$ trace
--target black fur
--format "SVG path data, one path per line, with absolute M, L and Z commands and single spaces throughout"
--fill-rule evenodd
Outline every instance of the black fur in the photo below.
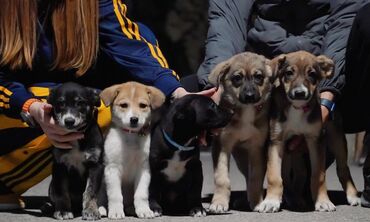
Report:
M 196 139 L 188 146 L 195 146 L 195 149 L 190 151 L 179 151 L 180 161 L 189 160 L 185 166 L 185 172 L 181 178 L 174 182 L 169 181 L 166 175 L 161 171 L 167 168 L 168 164 L 168 160 L 174 156 L 176 149 L 165 140 L 162 131 L 163 130 L 178 144 L 183 145 L 192 138 L 197 136 L 203 131 L 223 127 L 227 124 L 231 116 L 222 110 L 208 97 L 197 95 L 188 95 L 174 102 L 164 113 L 160 122 L 154 128 L 151 141 L 150 158 L 149 157 L 152 177 L 149 191 L 150 197 L 150 206 L 155 213 L 162 214 L 162 213 L 173 215 L 188 215 L 205 214 L 201 201 L 201 193 L 203 180 L 202 167 L 199 157 L 200 153 L 200 148 Z
M 52 174 L 52 179 L 49 190 L 49 195 L 54 207 L 54 217 L 57 219 L 68 219 L 75 214 L 80 215 L 82 209 L 82 219 L 89 220 L 101 219 L 97 206 L 96 199 L 103 173 L 103 137 L 100 129 L 97 123 L 97 116 L 96 107 L 100 105 L 99 93 L 95 90 L 81 86 L 75 83 L 65 83 L 52 90 L 48 98 L 48 102 L 53 106 L 53 118 L 61 125 L 61 119 L 57 116 L 67 112 L 75 116 L 82 116 L 83 121 L 78 125 L 71 127 L 67 129 L 74 132 L 79 131 L 84 133 L 84 138 L 77 141 L 76 145 L 71 150 L 65 149 L 53 148 L 53 154 L 54 160 Z M 81 165 L 76 166 L 77 161 L 76 156 L 79 156 Z

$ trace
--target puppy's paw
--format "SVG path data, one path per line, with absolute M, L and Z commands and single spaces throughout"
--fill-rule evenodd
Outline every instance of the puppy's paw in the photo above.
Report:
M 281 201 L 277 199 L 265 199 L 258 205 L 254 208 L 254 211 L 262 213 L 272 213 L 277 212 L 281 209 L 280 208 Z
M 191 209 L 189 215 L 195 217 L 204 217 L 206 216 L 206 212 L 204 208 L 202 207 L 193 207 L 195 208 Z
M 148 219 L 150 218 L 154 218 L 155 216 L 154 212 L 148 207 L 139 207 L 135 209 L 135 210 L 137 217 L 142 218 Z
M 91 208 L 84 209 L 82 212 L 82 220 L 98 220 L 102 217 L 101 216 L 98 209 L 96 208 L 91 207 Z
M 101 217 L 107 217 L 107 211 L 105 207 L 101 206 L 98 208 L 99 214 L 100 212 Z
M 74 218 L 74 216 L 72 212 L 66 211 L 55 211 L 53 215 L 55 219 L 60 220 L 69 220 Z
M 316 211 L 325 212 L 331 212 L 336 210 L 336 208 L 334 204 L 329 200 L 324 200 L 322 201 L 317 201 L 315 204 L 315 209 Z
M 85 152 L 85 159 L 87 162 L 94 163 L 98 163 L 98 162 L 100 158 L 100 152 L 96 151 L 87 151 L 89 152 Z
M 350 206 L 359 206 L 361 203 L 361 199 L 359 197 L 355 196 L 347 196 L 347 200 Z
M 157 203 L 151 202 L 150 204 L 150 208 L 153 212 L 155 217 L 159 217 L 162 216 L 163 211 L 161 206 Z
M 229 203 L 228 205 L 227 201 L 222 202 L 220 201 L 216 201 L 212 202 L 212 203 L 209 208 L 209 212 L 215 214 L 222 214 L 227 212 L 229 208 Z
M 125 215 L 123 208 L 123 205 L 117 204 L 119 205 L 110 206 L 108 209 L 108 218 L 111 219 L 122 219 L 126 216 Z

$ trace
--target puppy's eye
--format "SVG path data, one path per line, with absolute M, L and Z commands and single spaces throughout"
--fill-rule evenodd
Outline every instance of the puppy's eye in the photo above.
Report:
M 86 106 L 87 105 L 85 101 L 77 101 L 76 104 L 78 106 L 83 107 L 81 106 Z
M 256 83 L 261 84 L 263 82 L 264 78 L 263 74 L 260 72 L 259 72 L 254 75 L 254 79 Z
M 240 74 L 235 74 L 231 77 L 231 81 L 232 81 L 234 85 L 238 86 L 242 84 L 242 82 L 243 76 Z
M 288 71 L 285 71 L 284 75 L 288 78 L 291 78 L 294 74 L 294 72 L 290 70 L 286 70 Z
M 144 103 L 140 103 L 139 106 L 141 109 L 144 109 L 148 107 L 148 105 Z
M 61 108 L 65 107 L 65 101 L 58 101 L 57 104 L 57 106 Z
M 120 107 L 126 109 L 124 108 L 128 108 L 128 104 L 127 103 L 124 103 L 120 104 Z
M 318 75 L 317 74 L 315 71 L 311 71 L 308 73 L 308 77 L 309 81 L 311 81 L 314 85 L 316 83 Z

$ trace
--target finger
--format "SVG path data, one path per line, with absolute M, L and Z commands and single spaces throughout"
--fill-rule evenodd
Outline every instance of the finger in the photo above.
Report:
M 63 143 L 68 142 L 70 142 L 78 140 L 83 138 L 83 134 L 81 133 L 69 133 L 71 134 L 64 135 L 54 134 L 50 134 L 48 135 L 52 140 Z
M 214 87 L 207 90 L 204 90 L 197 93 L 195 93 L 199 95 L 203 95 L 209 97 L 210 97 L 216 92 L 216 88 Z
M 63 128 L 57 125 L 54 125 L 52 124 L 47 123 L 42 125 L 42 128 L 45 133 L 52 134 L 65 135 L 71 133 L 67 131 Z
M 46 102 L 42 108 L 43 108 L 43 109 L 46 113 L 50 113 L 52 110 L 52 105 L 47 103 Z
M 221 95 L 223 91 L 223 88 L 221 87 L 219 87 L 215 93 L 211 96 L 211 98 L 216 104 L 220 104 L 219 103 L 221 99 Z
M 70 149 L 74 147 L 69 143 L 63 143 L 55 141 L 51 141 L 52 145 L 57 148 L 64 149 Z

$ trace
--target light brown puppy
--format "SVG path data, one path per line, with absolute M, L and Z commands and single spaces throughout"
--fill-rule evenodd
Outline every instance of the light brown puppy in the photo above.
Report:
M 279 210 L 282 199 L 283 191 L 282 170 L 283 158 L 287 141 L 295 135 L 303 135 L 307 144 L 311 168 L 311 190 L 312 198 L 315 204 L 315 210 L 320 211 L 334 211 L 335 207 L 328 197 L 325 181 L 325 147 L 322 141 L 322 124 L 318 90 L 317 85 L 324 78 L 329 78 L 333 75 L 334 64 L 332 60 L 324 56 L 315 56 L 307 52 L 300 51 L 279 56 L 272 61 L 273 67 L 277 76 L 272 94 L 272 98 L 270 128 L 270 136 L 271 140 L 268 151 L 267 174 L 268 185 L 266 199 L 256 208 L 260 212 L 275 212 Z M 337 162 L 338 175 L 343 186 L 347 193 L 347 199 L 352 206 L 358 204 L 357 191 L 353 184 L 347 164 L 347 153 L 344 135 L 340 128 L 338 128 L 332 120 L 326 125 L 328 144 L 335 155 Z
M 215 190 L 211 205 L 209 210 L 213 213 L 224 213 L 229 209 L 230 191 L 230 180 L 228 175 L 230 154 L 232 154 L 237 164 L 239 169 L 246 178 L 248 199 L 251 209 L 254 209 L 262 200 L 263 183 L 266 164 L 265 156 L 266 152 L 265 145 L 268 134 L 269 97 L 272 86 L 271 82 L 272 72 L 269 62 L 265 57 L 249 52 L 240 54 L 234 56 L 228 60 L 217 65 L 209 77 L 210 82 L 223 88 L 223 92 L 221 95 L 220 106 L 234 114 L 229 124 L 223 129 L 219 135 L 215 137 L 212 150 L 213 154 Z
M 149 165 L 150 133 L 151 122 L 153 111 L 161 106 L 165 100 L 165 96 L 160 90 L 153 87 L 134 82 L 129 82 L 112 86 L 103 90 L 100 96 L 106 105 L 111 105 L 112 121 L 105 140 L 104 147 L 105 155 L 104 159 L 105 167 L 104 172 L 108 203 L 108 218 L 113 219 L 122 219 L 125 215 L 124 210 L 129 211 L 133 206 L 136 214 L 139 218 L 152 218 L 156 216 L 149 206 L 148 199 L 149 195 L 148 191 L 151 178 Z M 100 208 L 101 215 L 106 215 L 106 209 Z

